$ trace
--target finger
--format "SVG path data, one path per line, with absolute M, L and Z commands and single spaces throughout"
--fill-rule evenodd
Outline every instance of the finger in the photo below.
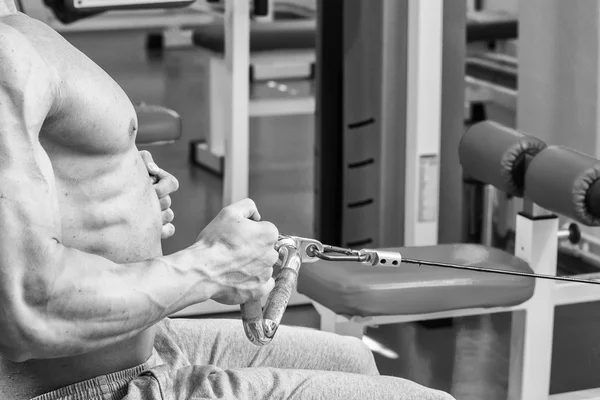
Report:
M 275 244 L 279 237 L 279 231 L 277 227 L 272 223 L 267 221 L 259 222 L 261 228 L 260 232 L 264 240 L 271 244 Z
M 261 298 L 267 296 L 273 290 L 275 286 L 275 282 L 274 278 L 271 277 L 265 284 L 261 289 L 259 298 Z
M 158 167 L 156 163 L 152 162 L 151 162 L 147 164 L 147 168 L 150 174 L 158 176 L 159 181 L 160 179 L 160 173 L 162 170 Z
M 174 217 L 174 213 L 169 207 L 169 209 L 162 211 L 162 221 L 163 225 L 165 225 L 173 221 Z
M 168 224 L 162 226 L 161 235 L 161 239 L 165 240 L 173 236 L 175 232 L 175 227 L 174 225 L 169 223 L 170 224 Z
M 261 277 L 264 282 L 266 282 L 273 277 L 274 273 L 274 269 L 272 266 L 272 264 L 268 264 L 270 265 L 269 267 L 264 269 L 261 273 Z
M 244 199 L 235 203 L 230 206 L 235 212 L 240 213 L 241 217 L 249 219 L 256 221 L 260 221 L 261 217 L 259 212 L 254 201 L 248 198 Z
M 173 175 L 161 168 L 157 167 L 156 174 L 158 176 L 159 180 L 170 178 L 176 179 L 175 178 Z M 156 165 L 155 163 L 154 165 Z
M 139 152 L 139 153 L 146 166 L 148 173 L 152 175 L 157 175 L 160 170 L 160 169 L 156 164 L 153 159 L 151 153 L 145 150 L 143 150 Z
M 283 260 L 280 260 L 281 256 L 280 257 L 280 252 L 276 250 L 273 248 L 269 255 L 270 259 L 268 260 L 270 265 L 274 266 L 278 264 L 281 264 Z
M 141 150 L 140 149 L 139 154 L 144 162 L 144 163 L 148 164 L 147 163 L 153 162 L 152 156 L 151 155 L 149 151 L 145 150 Z
M 159 198 L 160 199 L 178 190 L 179 186 L 178 180 L 171 174 L 168 174 L 162 178 L 158 174 L 159 180 L 154 186 L 154 188 Z
M 161 208 L 161 211 L 164 211 L 170 208 L 172 204 L 172 201 L 170 196 L 168 195 L 159 199 L 159 203 Z

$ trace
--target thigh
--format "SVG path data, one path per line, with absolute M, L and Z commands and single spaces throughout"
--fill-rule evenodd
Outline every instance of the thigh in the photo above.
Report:
M 231 369 L 225 370 L 212 366 L 191 366 L 177 370 L 168 370 L 160 367 L 149 372 L 155 381 L 145 383 L 159 386 L 164 399 L 270 399 L 308 400 L 313 399 L 341 399 L 346 400 L 361 399 L 430 400 L 449 400 L 453 398 L 445 393 L 427 388 L 410 381 L 398 378 L 385 376 L 372 376 L 332 371 L 288 370 L 269 368 Z
M 245 337 L 241 320 L 207 319 L 173 319 L 166 325 L 169 336 L 178 343 L 191 365 L 214 365 L 224 369 L 255 367 L 262 367 L 350 372 L 374 375 L 378 373 L 372 353 L 359 338 L 348 337 L 306 328 L 281 326 L 272 342 L 264 346 L 255 346 Z

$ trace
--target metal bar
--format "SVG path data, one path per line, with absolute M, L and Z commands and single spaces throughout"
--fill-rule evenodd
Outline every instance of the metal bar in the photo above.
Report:
M 322 260 L 327 261 L 340 262 L 338 261 L 361 262 L 366 261 L 366 257 L 359 255 L 344 255 L 336 254 L 330 255 L 326 253 L 319 252 L 315 252 L 315 256 Z
M 589 251 L 579 248 L 579 247 L 566 244 L 559 243 L 559 248 L 561 253 L 572 256 L 577 258 L 583 262 L 588 264 L 600 270 L 600 256 L 597 255 Z
M 595 246 L 600 246 L 600 239 L 588 233 L 584 232 L 582 232 L 581 235 L 583 241 L 586 242 Z
M 342 222 L 343 198 L 343 153 L 340 149 L 340 143 L 343 138 L 343 100 L 344 54 L 344 11 L 347 6 L 343 0 L 318 0 L 316 54 L 317 53 L 315 98 L 316 102 L 315 157 L 315 233 L 317 238 L 324 242 L 341 244 L 343 226 Z
M 441 135 L 441 120 L 442 114 L 441 105 L 442 87 L 443 1 L 437 0 L 420 1 L 416 0 L 409 0 L 408 17 L 408 53 L 407 58 L 408 76 L 406 138 L 406 163 L 405 178 L 406 192 L 404 208 L 405 213 L 403 246 L 433 245 L 437 244 L 439 204 L 439 159 Z
M 464 111 L 463 106 L 465 102 L 465 74 L 467 6 L 467 0 L 443 1 L 442 52 L 441 121 L 442 133 L 440 139 L 440 181 L 445 183 L 439 187 L 438 243 L 458 243 L 466 241 L 468 234 L 466 213 L 463 208 L 463 204 L 467 200 L 463 186 L 463 178 L 457 149 L 464 132 Z
M 482 225 L 481 229 L 482 235 L 482 240 L 481 244 L 489 247 L 493 247 L 494 219 L 494 202 L 495 188 L 490 185 L 485 185 L 483 188 L 483 195 L 484 199 Z
M 227 93 L 227 101 L 223 106 L 227 110 L 225 130 L 225 149 L 223 191 L 223 202 L 226 206 L 249 196 L 249 88 L 248 71 L 250 50 L 249 25 L 249 3 L 245 1 L 225 0 L 225 58 L 227 77 L 223 91 Z
M 339 247 L 337 246 L 327 245 L 323 245 L 324 247 L 324 251 L 327 252 L 333 252 L 345 254 L 349 255 L 352 254 L 357 254 L 359 253 L 351 249 Z
M 453 264 L 449 263 L 437 262 L 403 258 L 402 263 L 448 268 L 464 270 L 468 270 L 480 272 L 493 273 L 508 275 L 531 277 L 533 278 L 554 280 L 600 285 L 600 281 L 560 276 L 530 273 L 525 272 L 504 270 L 493 268 L 487 268 L 474 266 Z
M 378 171 L 375 175 L 379 186 L 377 194 L 372 196 L 377 205 L 377 221 L 374 225 L 373 241 L 368 245 L 380 247 L 393 247 L 402 246 L 404 241 L 404 231 L 405 211 L 403 205 L 407 195 L 405 166 L 406 140 L 408 65 L 407 60 L 409 36 L 408 0 L 385 0 L 380 11 L 381 25 L 381 39 L 371 40 L 370 47 L 380 44 L 381 70 L 371 69 L 371 73 L 379 77 L 378 83 L 380 94 L 378 105 L 379 111 L 373 113 L 375 119 L 379 115 L 380 124 L 377 134 L 379 138 L 371 137 L 373 141 L 379 140 L 379 152 Z M 365 187 L 375 187 L 365 183 Z

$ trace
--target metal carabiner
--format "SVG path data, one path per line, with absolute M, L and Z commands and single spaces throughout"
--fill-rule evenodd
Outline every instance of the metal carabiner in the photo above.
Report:
M 368 260 L 368 254 L 362 254 L 358 251 L 353 250 L 329 245 L 323 245 L 322 251 L 314 246 L 310 246 L 306 249 L 310 254 L 322 260 L 329 261 L 337 261 L 360 262 L 364 262 Z
M 358 262 L 368 265 L 375 266 L 391 266 L 395 267 L 399 266 L 402 260 L 402 257 L 400 253 L 395 251 L 387 251 L 367 249 L 357 250 L 327 245 L 323 245 L 323 250 L 320 250 L 315 247 L 310 247 L 306 250 L 311 254 L 320 259 L 328 261 L 335 261 Z

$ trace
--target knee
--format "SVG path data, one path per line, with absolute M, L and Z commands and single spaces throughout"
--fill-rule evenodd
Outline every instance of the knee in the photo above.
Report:
M 367 345 L 360 339 L 355 337 L 340 337 L 343 338 L 346 356 L 344 361 L 349 370 L 348 372 L 366 375 L 380 375 L 376 365 L 374 355 Z

